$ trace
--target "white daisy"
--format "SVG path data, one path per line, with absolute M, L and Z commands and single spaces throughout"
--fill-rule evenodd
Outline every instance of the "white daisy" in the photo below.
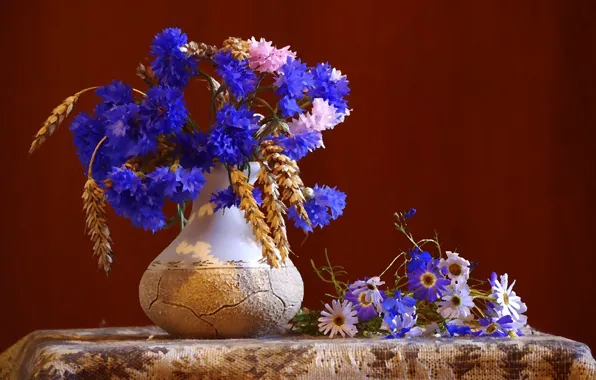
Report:
M 357 332 L 356 323 L 358 323 L 357 312 L 351 303 L 345 300 L 340 303 L 338 300 L 332 300 L 332 306 L 326 304 L 325 306 L 328 311 L 324 310 L 321 313 L 322 317 L 318 318 L 319 324 L 319 331 L 326 335 L 329 331 L 330 333 L 329 337 L 332 338 L 338 333 L 345 337 L 346 335 L 353 337 Z
M 450 318 L 454 319 L 459 318 L 467 318 L 471 313 L 470 309 L 474 307 L 473 297 L 470 294 L 469 286 L 465 285 L 459 285 L 451 286 L 442 298 L 443 301 L 439 302 L 438 312 L 445 318 Z
M 521 302 L 520 308 L 518 311 L 518 316 L 519 317 L 515 318 L 512 317 L 513 321 L 513 329 L 520 329 L 526 326 L 527 324 L 527 316 L 521 313 L 523 313 L 527 311 L 527 307 L 525 303 Z
M 501 275 L 500 280 L 497 280 L 497 275 L 493 272 L 489 281 L 492 287 L 493 293 L 496 299 L 496 308 L 503 316 L 510 315 L 514 321 L 519 321 L 523 319 L 521 314 L 527 310 L 527 306 L 522 302 L 520 297 L 512 290 L 516 281 L 513 281 L 509 286 L 508 279 L 508 274 Z
M 446 273 L 447 277 L 451 279 L 453 283 L 457 283 L 462 284 L 466 283 L 469 277 L 469 270 L 470 262 L 459 256 L 457 252 L 446 251 L 448 259 L 441 259 L 439 265 L 443 272 Z
M 373 277 L 365 281 L 360 280 L 356 281 L 349 286 L 349 288 L 355 296 L 359 297 L 362 293 L 366 293 L 366 299 L 370 302 L 376 307 L 378 312 L 381 312 L 382 306 L 383 298 L 378 288 L 378 286 L 385 284 L 385 282 L 380 280 L 378 276 Z
M 526 327 L 527 323 L 527 316 L 523 314 L 527 311 L 527 305 L 521 301 L 519 310 L 517 310 L 518 314 L 517 318 L 511 316 L 513 321 L 512 323 L 512 327 L 515 331 Z M 500 305 L 496 305 L 492 303 L 489 303 L 485 313 L 488 316 L 496 319 L 500 319 L 501 317 L 505 316 L 504 312 L 505 308 Z

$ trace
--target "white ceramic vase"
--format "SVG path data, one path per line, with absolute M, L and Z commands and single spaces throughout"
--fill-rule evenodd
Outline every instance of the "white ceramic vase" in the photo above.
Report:
M 139 288 L 141 306 L 149 318 L 156 324 L 174 336 L 200 338 L 237 338 L 279 333 L 284 331 L 289 321 L 299 310 L 304 292 L 302 279 L 297 269 L 289 259 L 280 269 L 271 268 L 263 262 L 261 249 L 244 217 L 244 212 L 235 207 L 214 212 L 214 206 L 209 201 L 213 192 L 229 187 L 228 172 L 220 165 L 206 175 L 207 183 L 193 204 L 192 212 L 186 225 L 175 240 L 150 264 L 141 280 Z M 251 164 L 251 184 L 255 181 L 260 167 L 256 164 Z

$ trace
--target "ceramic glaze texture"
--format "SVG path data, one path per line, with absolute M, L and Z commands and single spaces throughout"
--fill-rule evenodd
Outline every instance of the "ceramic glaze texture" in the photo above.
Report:
M 228 173 L 224 168 L 218 167 L 206 175 L 207 183 L 195 202 L 187 224 L 175 240 L 152 262 L 143 276 L 139 288 L 141 306 L 150 319 L 169 333 L 176 336 L 202 338 L 233 338 L 248 337 L 281 332 L 300 307 L 303 297 L 303 284 L 300 274 L 289 259 L 280 269 L 270 268 L 262 259 L 261 246 L 256 240 L 249 225 L 245 221 L 243 212 L 235 207 L 214 212 L 214 205 L 209 202 L 212 193 L 229 187 Z M 251 164 L 251 184 L 255 181 L 259 168 L 257 164 Z

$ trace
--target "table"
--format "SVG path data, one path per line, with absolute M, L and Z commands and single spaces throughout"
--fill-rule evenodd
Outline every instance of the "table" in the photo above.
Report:
M 566 339 L 533 331 L 521 338 L 456 338 L 383 340 L 379 339 L 330 339 L 325 337 L 288 336 L 266 337 L 255 339 L 208 340 L 174 339 L 156 327 L 134 327 L 67 330 L 44 330 L 31 333 L 0 355 L 0 379 L 200 379 L 271 378 L 325 379 L 329 378 L 352 379 L 372 378 L 457 379 L 547 379 L 596 379 L 596 364 L 587 345 Z

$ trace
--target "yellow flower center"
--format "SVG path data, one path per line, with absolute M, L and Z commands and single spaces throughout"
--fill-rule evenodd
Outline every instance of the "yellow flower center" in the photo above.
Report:
M 420 280 L 424 287 L 430 288 L 434 286 L 436 282 L 436 277 L 433 273 L 427 272 L 425 272 L 420 278 Z
M 453 295 L 451 299 L 451 304 L 456 307 L 460 306 L 462 304 L 461 299 L 459 296 L 455 295 Z
M 376 286 L 373 284 L 367 284 L 366 287 L 370 290 L 376 290 Z
M 338 315 L 334 317 L 333 322 L 336 326 L 343 326 L 345 321 L 345 319 L 343 315 Z
M 487 334 L 491 334 L 494 333 L 497 329 L 497 327 L 494 323 L 490 325 L 486 328 L 486 332 Z
M 358 299 L 359 303 L 364 306 L 368 306 L 372 303 L 372 299 L 367 299 L 367 294 L 366 292 L 362 292 L 359 296 Z
M 451 275 L 456 276 L 460 276 L 462 273 L 462 267 L 457 263 L 453 263 L 449 265 L 448 270 Z
M 508 293 L 504 292 L 506 293 L 503 293 L 503 297 L 504 301 L 503 301 L 505 305 L 509 305 L 509 297 Z

